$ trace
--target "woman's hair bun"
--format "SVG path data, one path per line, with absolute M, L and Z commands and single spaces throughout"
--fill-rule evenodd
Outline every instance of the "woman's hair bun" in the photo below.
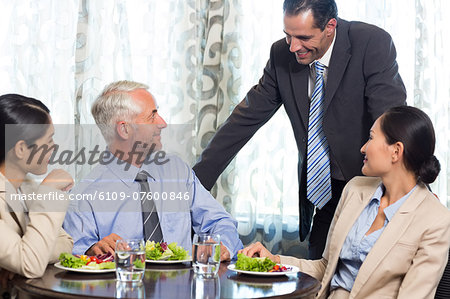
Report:
M 421 181 L 427 184 L 433 183 L 438 175 L 441 169 L 440 163 L 439 162 L 437 158 L 433 155 L 431 155 L 428 160 L 425 160 L 422 165 L 419 171 L 418 175 Z

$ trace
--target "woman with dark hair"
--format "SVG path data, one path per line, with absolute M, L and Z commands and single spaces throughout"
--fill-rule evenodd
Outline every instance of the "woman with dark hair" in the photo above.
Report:
M 426 114 L 417 108 L 404 106 L 390 109 L 376 120 L 370 131 L 370 139 L 361 147 L 361 152 L 364 156 L 362 172 L 368 177 L 355 177 L 345 187 L 328 234 L 327 244 L 321 260 L 307 260 L 283 256 L 273 255 L 258 242 L 242 250 L 245 255 L 268 257 L 278 263 L 297 265 L 302 270 L 323 282 L 317 298 L 433 298 L 440 278 L 446 265 L 450 240 L 450 213 L 429 190 L 427 186 L 435 180 L 440 170 L 440 164 L 434 155 L 435 135 L 431 121 Z
M 45 178 L 40 185 L 33 184 L 27 174 L 41 175 L 46 173 L 50 156 L 53 151 L 49 150 L 42 154 L 36 154 L 35 149 L 42 147 L 52 148 L 54 128 L 48 109 L 41 101 L 15 94 L 0 95 L 0 228 L 0 233 L 2 240 L 0 244 L 0 278 L 4 288 L 7 277 L 15 273 L 31 278 L 42 276 L 48 263 L 56 262 L 61 252 L 71 252 L 73 243 L 72 238 L 61 229 L 69 200 L 43 200 L 36 200 L 38 195 L 55 194 L 66 191 L 73 185 L 72 177 L 65 171 L 60 169 L 51 171 Z M 34 195 L 33 198 L 26 195 Z

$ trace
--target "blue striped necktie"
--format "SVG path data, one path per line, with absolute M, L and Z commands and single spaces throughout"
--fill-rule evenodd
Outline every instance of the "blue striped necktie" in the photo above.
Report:
M 323 130 L 323 123 L 324 111 L 323 107 L 324 97 L 324 79 L 323 74 L 326 67 L 316 60 L 315 65 L 316 74 L 315 87 L 311 98 L 309 115 L 308 132 L 307 157 L 307 199 L 320 209 L 331 199 L 331 176 L 330 169 L 329 148 L 327 140 Z
M 158 215 L 155 205 L 152 198 L 147 198 L 147 196 L 141 196 L 142 198 L 141 202 L 142 210 L 143 227 L 145 239 L 145 241 L 150 240 L 148 241 L 163 242 L 163 237 Z M 150 191 L 149 185 L 147 179 L 149 177 L 151 177 L 146 171 L 142 170 L 137 175 L 135 181 L 140 184 L 140 191 L 143 192 L 149 193 Z

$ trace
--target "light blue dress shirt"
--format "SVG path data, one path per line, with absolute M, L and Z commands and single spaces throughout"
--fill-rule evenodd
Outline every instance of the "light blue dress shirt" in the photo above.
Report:
M 229 251 L 232 259 L 243 246 L 237 231 L 237 223 L 211 195 L 201 184 L 190 167 L 179 158 L 175 156 L 167 156 L 169 162 L 162 165 L 158 165 L 154 163 L 144 164 L 139 168 L 129 164 L 117 163 L 117 159 L 105 165 L 100 163 L 78 184 L 71 191 L 72 201 L 67 212 L 63 227 L 74 239 L 73 254 L 83 254 L 94 244 L 112 233 L 116 234 L 125 239 L 144 238 L 142 215 L 140 185 L 135 180 L 137 173 L 142 170 L 146 171 L 152 176 L 148 180 L 149 185 L 158 214 L 164 239 L 167 243 L 174 242 L 192 252 L 191 226 L 195 233 L 206 232 L 220 234 L 223 243 Z
M 331 281 L 331 290 L 341 287 L 351 292 L 351 290 L 359 270 L 369 252 L 399 208 L 407 199 L 416 187 L 417 185 L 404 196 L 393 204 L 384 209 L 385 219 L 384 226 L 368 235 L 365 235 L 372 225 L 378 213 L 378 209 L 380 205 L 380 200 L 384 193 L 384 186 L 380 184 L 369 203 L 364 209 L 348 234 L 341 250 L 337 269 Z

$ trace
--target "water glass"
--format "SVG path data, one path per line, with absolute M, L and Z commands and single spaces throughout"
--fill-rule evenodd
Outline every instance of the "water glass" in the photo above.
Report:
M 116 286 L 115 297 L 118 298 L 145 298 L 145 288 L 143 282 L 133 282 L 117 281 Z
M 145 269 L 145 248 L 143 239 L 131 239 L 127 240 L 124 239 L 116 241 L 115 255 L 116 271 L 116 276 L 119 281 L 141 281 L 144 275 Z
M 191 299 L 220 299 L 220 281 L 219 277 L 209 278 L 205 278 L 196 274 L 195 273 L 191 283 Z
M 220 264 L 220 235 L 216 234 L 195 234 L 193 241 L 193 268 L 195 273 L 199 276 L 206 278 L 211 278 L 216 276 L 218 272 Z

